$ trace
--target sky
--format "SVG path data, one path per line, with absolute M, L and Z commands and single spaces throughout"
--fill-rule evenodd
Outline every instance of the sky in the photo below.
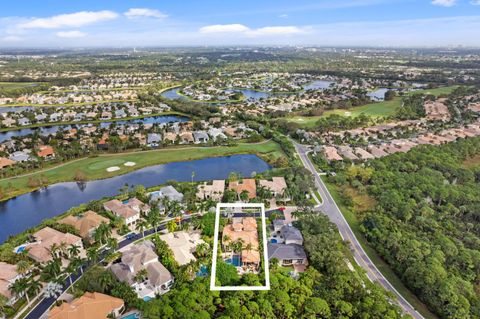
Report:
M 426 47 L 457 46 L 480 47 L 480 0 L 250 0 L 195 0 L 86 0 L 78 1 L 56 0 L 24 0 L 20 1 L 2 1 L 0 16 L 0 47 L 43 47 L 56 48 L 79 47 L 140 47 L 195 46 L 263 45 L 322 46 Z

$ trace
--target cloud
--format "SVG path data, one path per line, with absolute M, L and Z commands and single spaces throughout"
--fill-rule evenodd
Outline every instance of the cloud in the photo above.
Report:
M 61 31 L 56 33 L 57 36 L 63 38 L 78 38 L 85 37 L 87 34 L 83 32 L 75 30 L 71 31 Z
M 281 18 L 288 18 L 288 14 L 282 14 L 277 17 Z
M 205 26 L 199 29 L 199 32 L 203 34 L 229 34 L 227 33 L 242 35 L 248 37 L 275 36 L 287 36 L 295 34 L 305 33 L 308 28 L 302 28 L 295 26 L 269 26 L 256 29 L 252 29 L 244 25 L 240 24 L 228 24 L 224 25 L 215 25 Z
M 432 0 L 431 4 L 439 6 L 447 7 L 451 7 L 455 5 L 457 1 L 458 0 Z
M 470 4 L 475 5 L 480 5 L 480 0 L 472 0 L 470 3 Z
M 198 31 L 203 34 L 224 33 L 241 33 L 246 32 L 251 30 L 247 26 L 240 24 L 228 24 L 222 25 L 218 24 L 216 25 L 212 25 L 201 27 Z
M 19 27 L 23 29 L 53 29 L 65 27 L 79 27 L 92 24 L 103 21 L 110 20 L 117 18 L 118 14 L 112 11 L 106 10 L 101 11 L 83 11 L 74 13 L 58 15 L 46 18 L 34 18 L 29 21 L 20 24 Z
M 123 14 L 128 18 L 133 19 L 145 17 L 152 18 L 163 19 L 168 17 L 168 15 L 160 11 L 155 9 L 141 8 L 132 8 Z
M 1 40 L 4 42 L 19 42 L 23 41 L 23 38 L 17 36 L 13 36 L 13 35 L 11 36 L 7 36 L 2 38 Z
M 268 27 L 263 27 L 255 30 L 251 30 L 247 32 L 247 35 L 252 36 L 285 36 L 304 33 L 307 31 L 306 28 L 301 28 L 294 26 L 270 26 Z

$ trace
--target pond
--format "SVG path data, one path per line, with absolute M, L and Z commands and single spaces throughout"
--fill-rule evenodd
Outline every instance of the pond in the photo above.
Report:
M 331 85 L 332 84 L 336 82 L 324 80 L 316 80 L 304 86 L 304 90 L 321 90 L 329 88 Z
M 71 124 L 69 125 L 57 125 L 47 126 L 36 128 L 27 128 L 16 130 L 9 131 L 0 133 L 0 142 L 3 142 L 12 138 L 13 137 L 25 136 L 37 132 L 41 135 L 47 135 L 54 134 L 61 129 L 68 130 L 74 127 L 78 128 L 93 124 Z M 147 117 L 140 119 L 129 120 L 109 122 L 102 122 L 98 125 L 103 128 L 115 123 L 118 125 L 137 124 L 141 123 L 146 124 L 178 122 L 184 122 L 190 120 L 186 117 L 178 116 L 155 116 L 151 117 Z
M 127 174 L 105 179 L 82 183 L 70 182 L 54 184 L 45 189 L 25 194 L 4 202 L 0 202 L 0 243 L 6 240 L 8 236 L 17 234 L 29 228 L 39 224 L 42 220 L 56 216 L 66 211 L 70 208 L 97 199 L 118 194 L 120 188 L 126 184 L 131 185 L 141 184 L 147 187 L 163 184 L 170 180 L 174 180 L 182 182 L 191 181 L 192 172 L 195 172 L 194 180 L 199 181 L 217 179 L 226 179 L 231 172 L 236 172 L 246 177 L 251 176 L 252 172 L 263 172 L 271 168 L 266 162 L 254 155 L 233 155 L 235 156 L 209 158 L 195 161 L 169 163 L 145 168 Z
M 370 92 L 366 95 L 369 96 L 372 100 L 377 101 L 383 101 L 385 97 L 385 93 L 390 89 L 386 88 L 378 88 L 377 90 Z

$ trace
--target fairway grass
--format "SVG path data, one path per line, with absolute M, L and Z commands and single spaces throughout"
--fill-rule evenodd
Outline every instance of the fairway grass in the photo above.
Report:
M 408 289 L 385 261 L 380 257 L 372 246 L 368 243 L 360 229 L 360 223 L 355 214 L 346 206 L 343 203 L 337 186 L 328 182 L 324 176 L 321 176 L 333 198 L 334 199 L 362 247 L 377 268 L 394 287 L 415 309 L 427 319 L 438 319 L 438 317 L 429 310 L 423 302 Z
M 197 160 L 212 157 L 228 156 L 238 154 L 255 154 L 265 159 L 274 160 L 284 155 L 279 145 L 271 140 L 253 144 L 241 143 L 235 146 L 201 147 L 194 146 L 178 147 L 163 149 L 113 154 L 103 154 L 98 156 L 79 159 L 31 173 L 15 177 L 0 180 L 0 186 L 4 191 L 4 195 L 3 200 L 17 196 L 37 189 L 39 187 L 29 187 L 28 182 L 30 178 L 36 179 L 42 176 L 47 177 L 49 185 L 60 182 L 73 181 L 76 172 L 81 171 L 87 180 L 92 180 L 108 178 L 137 170 L 149 166 L 173 162 Z M 106 172 L 107 167 L 119 166 L 120 170 L 112 172 Z M 135 162 L 136 166 L 128 166 L 122 165 L 127 162 Z
M 320 118 L 332 115 L 336 115 L 356 117 L 362 114 L 375 118 L 382 117 L 387 117 L 393 115 L 396 109 L 401 106 L 402 98 L 400 97 L 396 97 L 392 100 L 366 104 L 366 105 L 355 107 L 348 109 L 337 109 L 325 111 L 322 115 L 309 117 L 307 116 L 298 116 L 292 117 L 288 120 L 299 124 L 303 128 L 309 129 L 315 127 L 316 123 Z M 459 86 L 449 86 L 433 89 L 419 90 L 407 93 L 407 95 L 422 94 L 431 94 L 436 96 L 449 94 Z

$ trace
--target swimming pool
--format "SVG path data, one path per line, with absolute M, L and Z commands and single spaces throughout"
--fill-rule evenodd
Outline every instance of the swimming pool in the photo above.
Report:
M 237 267 L 241 266 L 241 259 L 239 255 L 233 255 L 232 258 L 230 258 L 225 261 L 226 263 L 231 264 Z
M 272 243 L 277 243 L 277 239 L 273 239 L 272 237 L 271 242 Z
M 153 299 L 152 297 L 146 296 L 142 299 L 147 302 Z
M 25 245 L 21 245 L 23 246 L 19 246 L 16 250 L 17 255 L 18 253 L 22 253 L 26 248 L 26 247 Z
M 201 265 L 199 270 L 196 274 L 197 277 L 204 277 L 208 275 L 208 269 L 205 265 Z
M 139 319 L 140 317 L 138 313 L 133 313 L 129 314 L 126 316 L 120 318 L 122 319 Z

